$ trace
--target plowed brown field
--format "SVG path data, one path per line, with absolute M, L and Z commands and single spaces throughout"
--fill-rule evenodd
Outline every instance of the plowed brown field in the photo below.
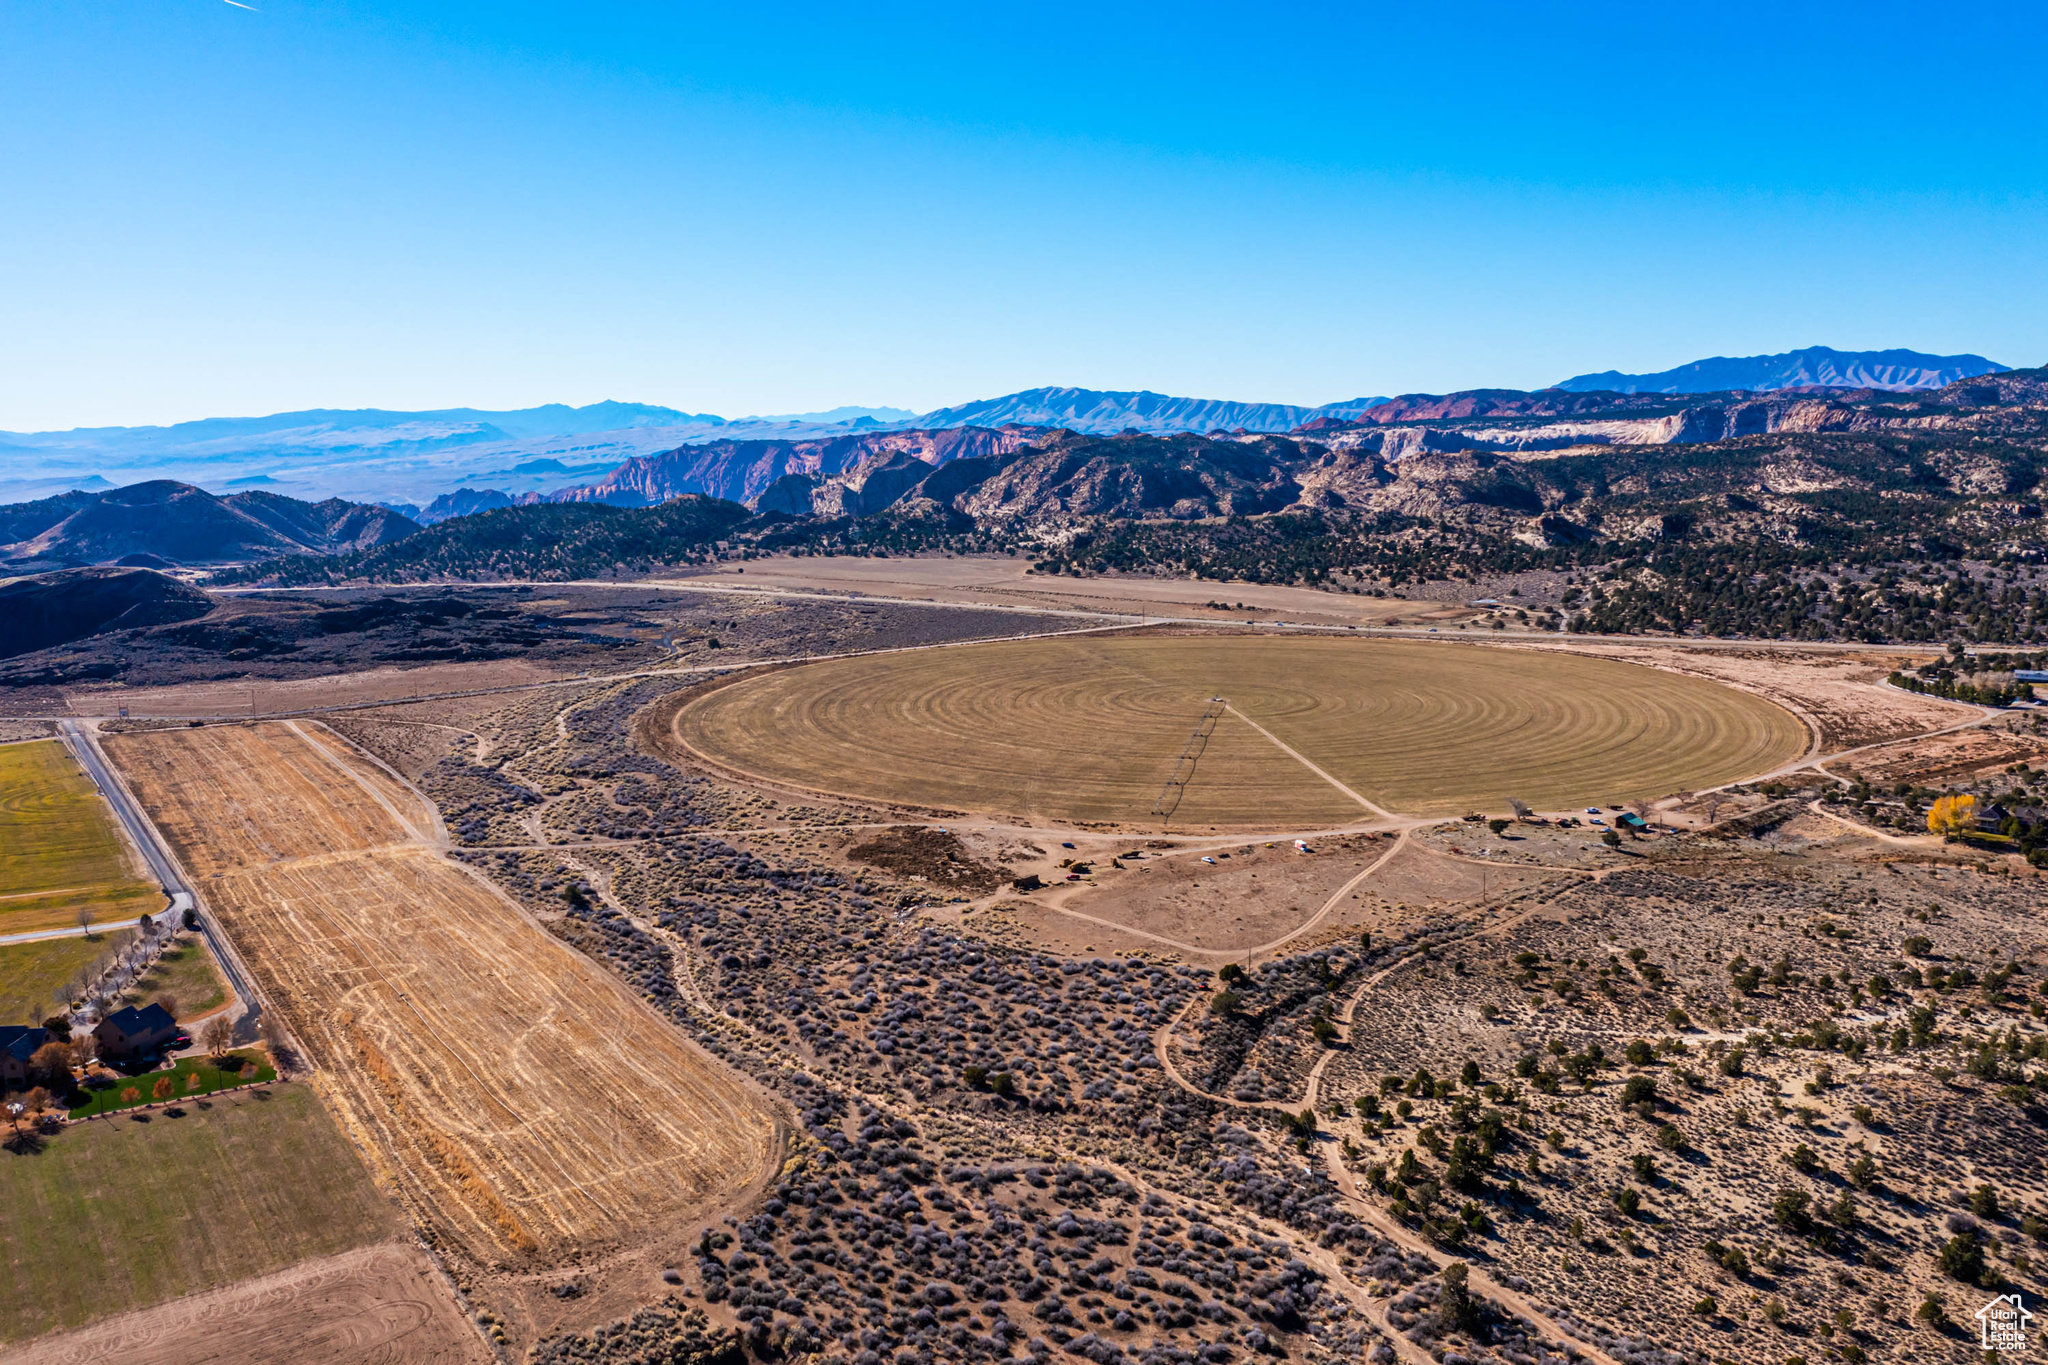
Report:
M 766 1172 L 775 1152 L 775 1125 L 764 1107 L 617 980 L 550 935 L 494 889 L 425 846 L 416 836 L 431 818 L 419 801 L 327 734 L 268 724 L 115 736 L 106 747 L 320 1070 L 315 1081 L 384 1181 L 397 1189 L 435 1240 L 484 1263 L 506 1263 L 631 1239 L 733 1197 Z

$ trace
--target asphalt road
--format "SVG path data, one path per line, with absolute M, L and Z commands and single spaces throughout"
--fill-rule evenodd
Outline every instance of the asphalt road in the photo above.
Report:
M 93 734 L 75 720 L 60 721 L 60 731 L 67 747 L 79 761 L 130 834 L 172 903 L 158 918 L 182 915 L 189 909 L 197 912 L 198 926 L 229 985 L 246 1008 L 243 1017 L 247 1029 L 253 1029 L 260 1001 L 210 914 L 206 914 L 153 824 L 135 803 L 127 788 L 113 774 Z
M 145 858 L 167 895 L 175 899 L 181 892 L 188 898 L 185 904 L 191 904 L 191 890 L 161 842 L 154 827 L 135 805 L 126 788 L 114 778 L 94 739 L 75 720 L 60 721 L 60 730 L 66 746 L 92 779 Z

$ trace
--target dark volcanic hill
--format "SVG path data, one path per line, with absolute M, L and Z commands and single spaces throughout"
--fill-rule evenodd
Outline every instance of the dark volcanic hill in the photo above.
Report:
M 267 492 L 247 491 L 222 498 L 187 484 L 160 479 L 96 494 L 73 493 L 32 503 L 0 507 L 0 532 L 9 536 L 0 553 L 16 564 L 103 564 L 139 555 L 176 563 L 218 563 L 293 554 L 325 554 L 386 545 L 418 531 L 418 525 L 391 509 L 333 499 L 310 503 Z
M 153 626 L 193 619 L 210 611 L 214 603 L 206 593 L 151 569 L 88 568 L 23 578 L 0 586 L 0 658 L 14 656 L 117 629 Z
M 288 560 L 221 574 L 219 581 L 318 582 L 331 575 L 405 583 L 447 577 L 506 579 L 558 579 L 603 576 L 650 566 L 695 562 L 708 556 L 712 546 L 749 520 L 749 509 L 735 503 L 687 494 L 648 508 L 623 508 L 600 503 L 547 503 L 501 508 L 441 522 L 398 542 L 328 559 Z

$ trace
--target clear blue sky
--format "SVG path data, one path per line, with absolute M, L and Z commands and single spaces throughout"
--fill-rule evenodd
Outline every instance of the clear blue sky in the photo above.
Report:
M 972 5 L 408 4 L 290 0 L 0 0 L 0 429 L 148 422 L 315 406 L 508 406 L 620 398 L 734 415 L 861 403 L 926 408 L 1046 383 L 1309 403 L 1373 393 L 1544 384 L 1572 373 L 1822 345 L 1981 352 L 2011 365 L 2048 361 L 2048 12 L 2037 4 L 1853 4 Z

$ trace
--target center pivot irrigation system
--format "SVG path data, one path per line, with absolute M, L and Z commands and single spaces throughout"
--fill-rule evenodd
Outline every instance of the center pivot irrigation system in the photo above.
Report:
M 1217 696 L 1212 698 L 1177 758 L 1171 773 L 1162 788 L 1150 814 L 1169 820 L 1180 803 L 1186 785 L 1192 778 L 1196 766 L 1218 722 L 1228 707 L 1227 699 Z

